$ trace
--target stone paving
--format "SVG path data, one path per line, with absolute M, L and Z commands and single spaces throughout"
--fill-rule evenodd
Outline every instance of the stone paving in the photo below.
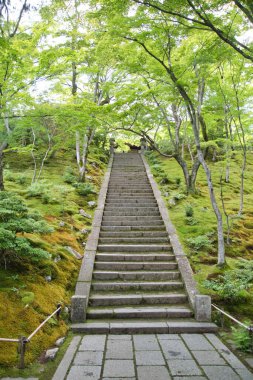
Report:
M 67 351 L 61 365 L 65 372 L 54 376 L 52 380 L 125 380 L 129 379 L 148 380 L 202 380 L 206 379 L 213 380 L 253 380 L 253 375 L 246 367 L 220 340 L 215 334 L 160 334 L 138 335 L 114 335 L 87 335 L 79 339 L 75 349 L 71 348 L 71 361 Z M 64 366 L 64 360 L 68 362 L 68 366 Z

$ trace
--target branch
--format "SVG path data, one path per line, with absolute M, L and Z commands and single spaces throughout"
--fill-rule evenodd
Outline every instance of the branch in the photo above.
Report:
M 22 16 L 25 10 L 27 10 L 27 0 L 25 0 L 19 14 L 15 27 L 13 31 L 10 35 L 10 37 L 14 37 L 17 32 Z
M 253 15 L 250 10 L 245 7 L 242 3 L 237 0 L 233 0 L 237 7 L 244 13 L 251 23 L 253 23 Z

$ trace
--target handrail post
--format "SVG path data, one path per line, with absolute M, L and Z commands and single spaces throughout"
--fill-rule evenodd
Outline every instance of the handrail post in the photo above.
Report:
M 61 308 L 61 303 L 58 303 L 57 305 L 57 309 L 59 309 L 56 314 L 58 322 L 60 318 Z
M 21 336 L 19 340 L 19 346 L 20 360 L 19 367 L 20 369 L 24 369 L 25 367 L 25 359 L 26 343 L 28 342 L 26 337 Z
M 220 314 L 220 319 L 221 327 L 223 330 L 224 326 L 224 315 L 221 311 Z
M 250 342 L 251 348 L 251 352 L 253 352 L 253 325 L 250 325 L 248 329 L 249 333 L 249 336 L 251 341 Z

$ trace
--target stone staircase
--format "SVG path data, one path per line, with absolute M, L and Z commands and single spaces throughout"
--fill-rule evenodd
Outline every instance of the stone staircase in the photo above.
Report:
M 216 327 L 211 323 L 195 321 L 173 252 L 163 220 L 161 216 L 140 154 L 136 153 L 115 154 L 108 188 L 96 255 L 86 316 L 86 322 L 74 325 L 74 331 L 93 333 L 105 333 L 109 332 L 120 333 L 207 332 L 214 331 Z

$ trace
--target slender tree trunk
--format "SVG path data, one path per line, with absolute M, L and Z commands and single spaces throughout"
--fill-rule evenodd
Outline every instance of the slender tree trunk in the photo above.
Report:
M 238 214 L 238 216 L 241 216 L 243 212 L 244 202 L 244 175 L 246 167 L 247 155 L 246 151 L 246 147 L 243 147 L 243 159 L 241 171 L 241 175 L 240 192 L 240 206 Z
M 8 144 L 7 142 L 3 142 L 0 147 L 0 191 L 4 191 L 4 177 L 3 173 L 4 167 L 4 150 L 7 148 Z
M 36 158 L 34 152 L 36 137 L 35 133 L 32 127 L 33 143 L 33 145 L 31 151 L 31 155 L 33 160 L 34 166 L 33 175 L 31 183 L 34 183 L 36 179 L 37 171 L 37 165 Z

